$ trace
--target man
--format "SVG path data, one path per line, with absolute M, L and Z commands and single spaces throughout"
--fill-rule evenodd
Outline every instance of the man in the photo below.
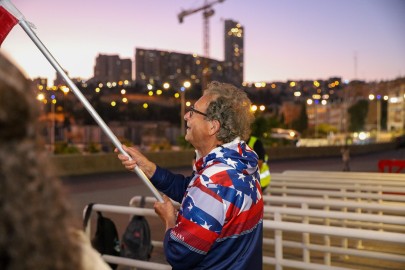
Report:
M 188 177 L 173 173 L 154 164 L 134 148 L 123 148 L 134 159 L 130 160 L 122 154 L 117 155 L 126 168 L 133 171 L 135 166 L 139 167 L 159 190 L 181 204 L 178 214 L 168 197 L 164 196 L 164 203 L 155 202 L 155 210 L 166 226 L 166 232 L 164 240 L 164 247 L 167 260 L 174 269 L 262 269 L 262 236 L 263 200 L 259 181 L 258 158 L 256 154 L 243 140 L 248 138 L 253 117 L 250 108 L 251 103 L 244 92 L 231 85 L 211 81 L 203 95 L 184 116 L 187 126 L 185 139 L 195 147 L 197 155 L 193 174 Z
M 258 157 L 258 163 L 260 174 L 260 182 L 263 194 L 265 190 L 269 185 L 271 180 L 271 176 L 269 167 L 267 163 L 268 161 L 268 156 L 265 151 L 262 141 L 257 137 L 251 135 L 248 141 L 248 145 L 257 153 Z
M 350 164 L 349 166 L 350 158 L 350 150 L 347 144 L 345 144 L 341 150 L 343 166 L 343 171 L 350 171 Z

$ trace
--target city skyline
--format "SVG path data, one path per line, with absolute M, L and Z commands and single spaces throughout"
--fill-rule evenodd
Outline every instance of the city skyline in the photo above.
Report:
M 397 0 L 312 0 L 258 1 L 227 0 L 214 5 L 215 15 L 210 18 L 210 58 L 224 61 L 224 20 L 231 19 L 240 22 L 245 30 L 245 62 L 244 81 L 275 81 L 325 79 L 332 77 L 340 77 L 345 80 L 359 79 L 368 81 L 391 80 L 405 75 L 405 1 Z M 88 79 L 92 76 L 97 54 L 116 54 L 123 58 L 129 58 L 134 61 L 135 48 L 145 48 L 203 55 L 203 23 L 201 11 L 185 17 L 183 23 L 179 23 L 177 16 L 182 10 L 194 9 L 203 5 L 204 1 L 192 1 L 179 0 L 171 1 L 155 0 L 138 2 L 129 0 L 109 1 L 96 1 L 81 2 L 76 0 L 68 1 L 58 1 L 40 0 L 34 1 L 12 0 L 16 6 L 37 28 L 35 32 L 63 68 L 69 73 L 70 77 L 80 77 Z M 52 81 L 55 79 L 55 71 L 20 27 L 16 26 L 3 43 L 1 50 L 11 57 L 30 77 L 45 77 Z

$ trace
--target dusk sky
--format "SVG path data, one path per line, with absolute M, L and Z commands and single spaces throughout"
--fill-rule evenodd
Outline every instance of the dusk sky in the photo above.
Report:
M 256 81 L 270 82 L 274 81 L 326 79 L 336 76 L 349 80 L 358 79 L 369 81 L 390 80 L 400 77 L 405 77 L 405 0 L 226 0 L 214 5 L 215 15 L 210 18 L 210 57 L 222 61 L 224 57 L 224 19 L 230 19 L 240 22 L 245 28 L 245 67 L 244 80 L 249 82 Z M 122 58 L 134 59 L 135 47 L 190 53 L 203 54 L 203 21 L 201 12 L 187 16 L 181 25 L 177 17 L 179 12 L 200 7 L 204 4 L 204 0 L 116 0 L 112 1 L 74 0 L 65 1 L 51 0 L 12 0 L 14 4 L 36 28 L 37 35 L 64 69 L 68 71 L 70 77 L 81 77 L 87 79 L 93 76 L 94 61 L 98 54 L 117 54 Z M 1 49 L 25 71 L 29 77 L 46 77 L 53 81 L 55 77 L 55 71 L 18 24 L 10 33 L 4 42 Z

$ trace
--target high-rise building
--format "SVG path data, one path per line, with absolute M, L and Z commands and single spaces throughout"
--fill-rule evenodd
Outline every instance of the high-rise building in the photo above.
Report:
M 66 83 L 62 76 L 57 72 L 56 73 L 56 77 L 53 83 L 54 86 L 57 86 L 66 85 Z M 65 72 L 68 77 L 69 75 L 69 74 L 65 69 L 64 72 Z
M 132 81 L 132 77 L 133 63 L 131 59 L 121 59 L 121 68 L 120 81 Z
M 232 20 L 225 20 L 225 34 L 224 32 L 225 40 L 225 58 L 224 62 L 225 68 L 225 77 L 227 81 L 237 86 L 241 86 L 243 82 L 244 60 L 244 27 L 237 22 Z
M 405 130 L 405 83 L 400 83 L 389 90 L 388 94 L 389 100 L 388 98 L 387 119 L 387 131 L 395 131 L 399 132 Z M 381 109 L 377 112 L 380 116 L 375 118 L 381 119 Z M 381 108 L 381 100 L 378 100 L 379 105 Z
M 216 80 L 231 83 L 241 88 L 243 81 L 244 53 L 243 49 L 244 41 L 244 28 L 238 23 L 231 20 L 225 20 L 225 61 L 221 61 L 192 54 L 187 54 L 149 49 L 136 48 L 135 57 L 135 76 L 137 81 L 145 83 L 164 82 L 174 82 L 181 83 L 180 80 L 191 80 L 198 84 L 202 82 L 204 67 L 209 75 L 209 81 Z
M 107 55 L 99 54 L 96 59 L 96 63 L 94 69 L 94 77 L 90 80 L 93 82 L 103 82 L 101 83 L 111 82 L 126 81 L 124 80 L 132 81 L 132 63 L 131 59 L 122 59 L 117 55 Z
M 168 82 L 173 85 L 182 84 L 182 80 L 189 80 L 196 84 L 201 83 L 203 69 L 203 65 L 205 58 L 194 54 L 186 54 L 174 52 L 136 48 L 135 59 L 136 80 L 139 82 L 148 83 L 159 83 Z M 224 62 L 212 59 L 207 59 L 209 67 L 211 71 L 211 80 L 223 80 L 223 63 Z

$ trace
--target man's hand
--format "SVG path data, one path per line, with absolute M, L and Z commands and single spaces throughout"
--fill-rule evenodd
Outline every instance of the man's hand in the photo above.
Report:
M 166 227 L 166 231 L 171 228 L 175 227 L 176 217 L 176 210 L 173 204 L 170 199 L 170 198 L 165 195 L 163 195 L 164 202 L 163 203 L 159 202 L 155 202 L 154 207 L 155 211 L 164 223 Z
M 155 164 L 149 160 L 134 147 L 127 147 L 123 144 L 123 150 L 130 155 L 132 159 L 131 159 L 124 155 L 120 153 L 118 155 L 118 157 L 121 161 L 125 168 L 131 171 L 135 171 L 134 170 L 137 165 L 145 174 L 148 178 L 151 178 L 154 174 L 156 170 L 156 164 Z M 117 149 L 115 149 L 115 152 L 117 153 L 120 151 Z

